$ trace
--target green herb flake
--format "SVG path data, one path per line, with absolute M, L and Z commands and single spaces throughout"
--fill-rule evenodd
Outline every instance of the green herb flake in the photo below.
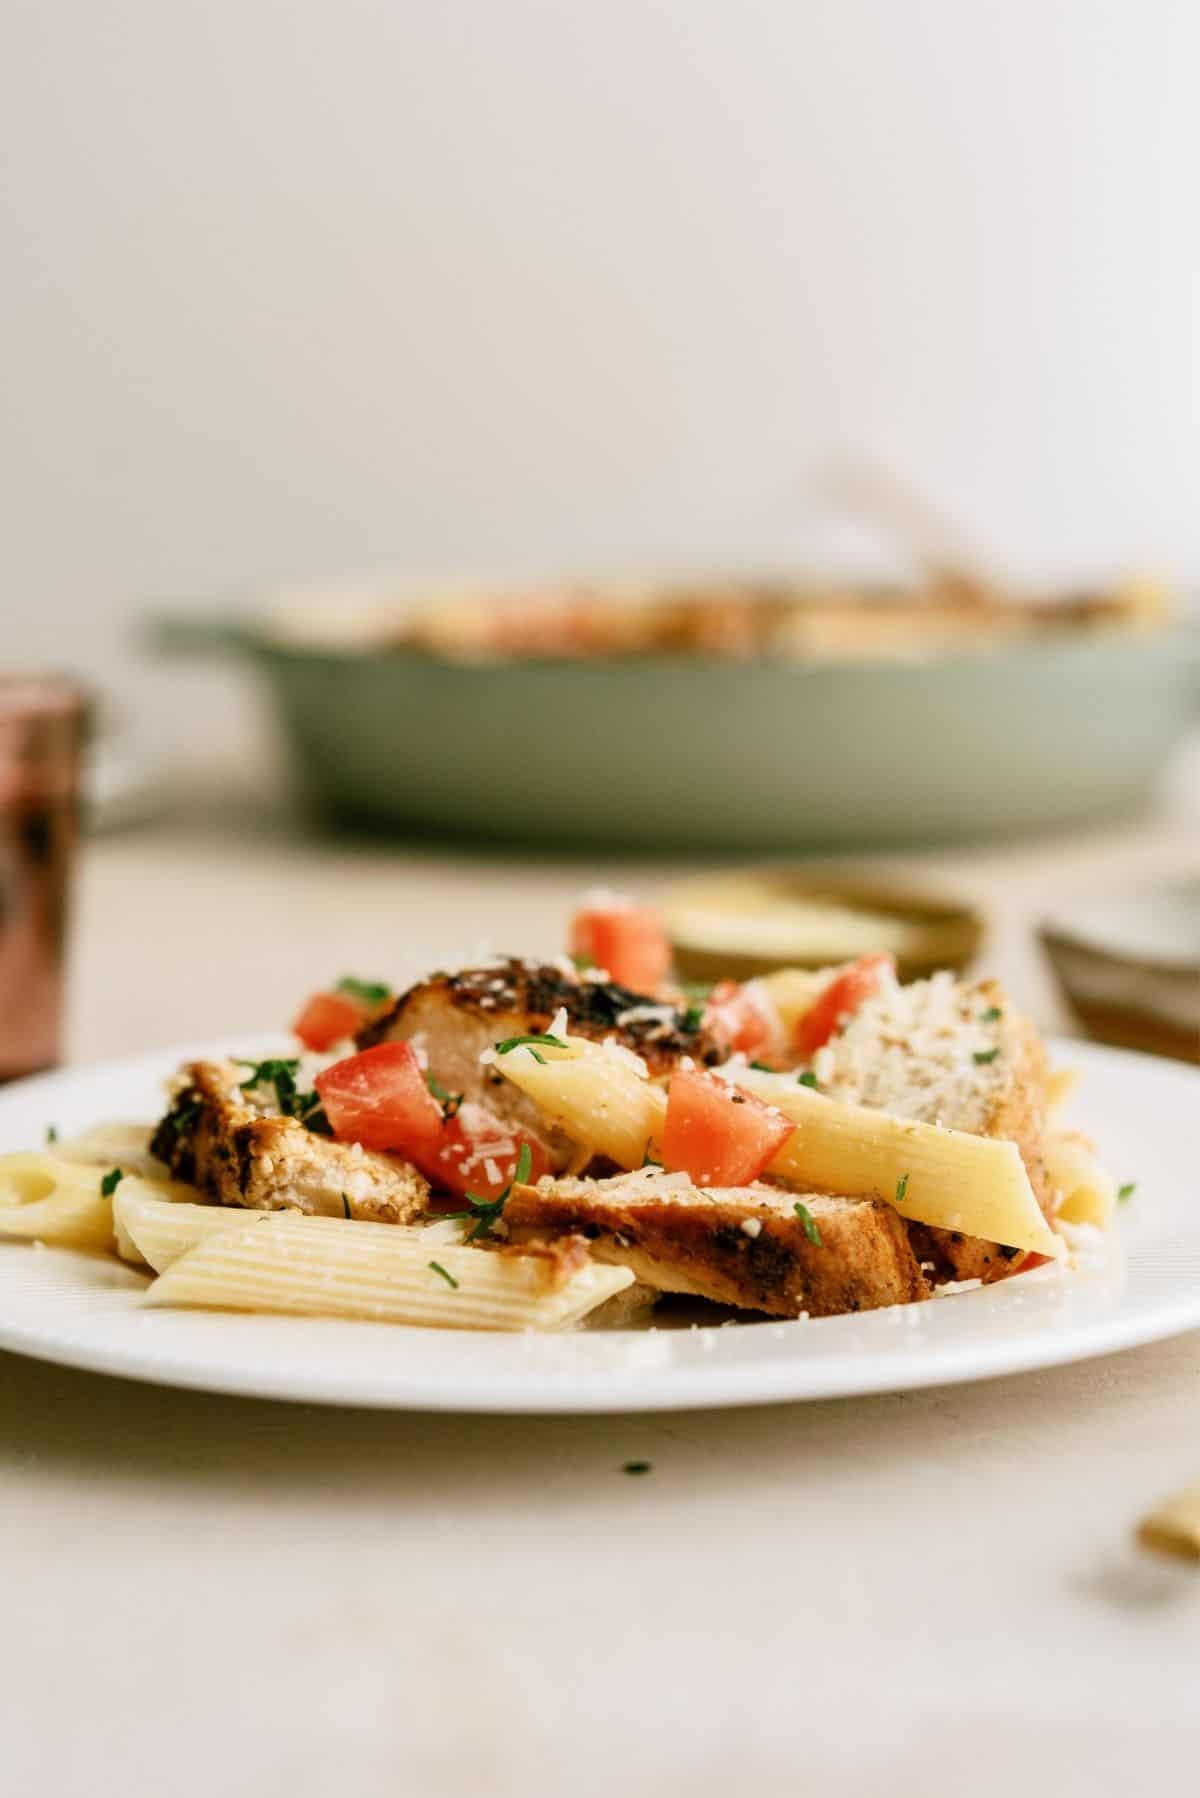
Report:
M 238 1057 L 238 1063 L 251 1069 L 248 1078 L 239 1084 L 239 1091 L 250 1092 L 259 1085 L 272 1086 L 281 1114 L 297 1119 L 318 1133 L 331 1135 L 332 1131 L 315 1091 L 297 1090 L 296 1077 L 300 1064 L 298 1058 L 268 1058 L 258 1063 Z
M 652 1463 L 645 1460 L 632 1460 L 623 1464 L 622 1471 L 625 1475 L 640 1476 L 652 1472 Z
M 992 1005 L 980 1014 L 980 1021 L 984 1023 L 992 1023 L 1001 1021 L 1003 1014 L 1002 1010 L 998 1006 Z
M 452 1093 L 441 1084 L 432 1073 L 426 1072 L 425 1079 L 427 1087 L 433 1097 L 441 1106 L 444 1121 L 448 1121 L 457 1115 L 465 1098 L 462 1092 Z
M 909 1173 L 906 1172 L 899 1180 L 896 1187 L 895 1196 L 895 1203 L 898 1205 L 904 1201 L 907 1191 L 909 1180 Z
M 167 1122 L 178 1137 L 198 1119 L 204 1108 L 202 1100 L 196 1099 L 178 1106 L 168 1117 Z
M 682 1031 L 686 1033 L 694 1033 L 700 1030 L 704 1021 L 704 1008 L 698 1005 L 689 1004 L 683 1012 L 681 1027 Z
M 801 1201 L 796 1201 L 794 1205 L 794 1212 L 801 1222 L 806 1236 L 810 1242 L 817 1246 L 822 1246 L 822 1238 L 817 1224 L 807 1206 Z
M 47 1146 L 55 1145 L 59 1140 L 59 1132 L 57 1126 L 53 1123 L 46 1125 L 45 1134 L 45 1142 Z
M 1132 1197 L 1136 1190 L 1137 1183 L 1132 1181 L 1121 1184 L 1118 1190 L 1117 1197 L 1119 1202 L 1126 1202 Z
M 381 982 L 365 981 L 352 976 L 347 976 L 338 980 L 336 990 L 346 994 L 369 1007 L 381 1005 L 393 997 L 392 989 L 387 983 Z
M 514 1176 L 495 1200 L 486 1200 L 468 1191 L 465 1195 L 468 1209 L 442 1215 L 452 1220 L 474 1218 L 475 1226 L 466 1238 L 467 1242 L 472 1242 L 489 1233 L 500 1218 L 514 1185 L 527 1183 L 532 1169 L 532 1154 L 528 1142 L 521 1143 Z
M 112 1197 L 118 1186 L 125 1176 L 123 1170 L 119 1167 L 115 1167 L 104 1175 L 100 1183 L 100 1191 L 102 1196 L 108 1198 Z
M 540 1064 L 545 1065 L 545 1058 L 537 1052 L 535 1045 L 548 1046 L 561 1049 L 569 1048 L 568 1044 L 561 1039 L 548 1033 L 515 1036 L 496 1044 L 495 1051 L 497 1055 L 505 1055 L 520 1047 L 528 1047 L 534 1059 Z
M 815 1089 L 818 1084 L 817 1074 L 810 1070 L 799 1073 L 798 1080 L 798 1084 L 811 1089 Z
M 645 1149 L 641 1165 L 642 1169 L 651 1168 L 663 1169 L 664 1165 L 661 1161 L 653 1157 L 650 1152 L 652 1144 L 648 1141 Z
M 778 1071 L 760 1060 L 750 1060 L 748 1064 L 750 1069 L 766 1073 L 774 1073 Z
M 974 1051 L 973 1061 L 978 1065 L 986 1065 L 994 1062 L 1000 1052 L 998 1046 L 987 1050 Z
M 344 1190 L 340 1195 L 343 1210 L 343 1214 L 346 1219 L 350 1219 L 352 1215 L 348 1198 Z
M 440 1276 L 451 1288 L 458 1290 L 460 1283 L 441 1263 L 432 1260 L 429 1264 L 430 1269 Z

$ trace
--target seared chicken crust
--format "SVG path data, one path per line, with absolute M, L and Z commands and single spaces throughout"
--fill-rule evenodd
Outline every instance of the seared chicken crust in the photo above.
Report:
M 427 1181 L 401 1156 L 372 1152 L 316 1134 L 297 1119 L 266 1109 L 239 1088 L 247 1070 L 238 1063 L 200 1061 L 186 1066 L 172 1104 L 157 1128 L 150 1147 L 178 1179 L 192 1183 L 220 1204 L 260 1210 L 296 1208 L 311 1214 L 355 1217 L 377 1222 L 408 1223 L 424 1213 L 428 1194 Z

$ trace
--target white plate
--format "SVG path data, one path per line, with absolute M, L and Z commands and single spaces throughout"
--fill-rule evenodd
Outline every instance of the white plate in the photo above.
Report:
M 853 1395 L 970 1380 L 1061 1364 L 1150 1342 L 1200 1325 L 1200 1073 L 1173 1062 L 1065 1042 L 1058 1059 L 1084 1067 L 1085 1080 L 1074 1113 L 1121 1180 L 1137 1180 L 1137 1194 L 1122 1210 L 1122 1252 L 1091 1268 L 1064 1273 L 1051 1268 L 926 1304 L 824 1320 L 550 1336 L 444 1332 L 348 1322 L 145 1310 L 139 1302 L 146 1280 L 115 1262 L 17 1243 L 0 1243 L 0 1346 L 31 1356 L 159 1383 L 310 1402 L 448 1411 L 569 1412 L 702 1407 Z M 214 1046 L 194 1045 L 129 1061 L 22 1082 L 0 1093 L 0 1150 L 39 1145 L 50 1122 L 66 1135 L 104 1118 L 154 1117 L 164 1074 Z M 252 1039 L 241 1046 L 252 1057 L 280 1051 L 277 1039 Z

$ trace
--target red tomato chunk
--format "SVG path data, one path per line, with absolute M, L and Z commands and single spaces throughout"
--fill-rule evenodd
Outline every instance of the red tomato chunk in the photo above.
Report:
M 710 1073 L 680 1068 L 671 1078 L 661 1147 L 664 1164 L 669 1170 L 686 1172 L 697 1185 L 719 1187 L 745 1185 L 759 1178 L 795 1127 L 757 1097 Z
M 307 1049 L 322 1053 L 354 1035 L 367 1020 L 370 1014 L 366 1006 L 346 993 L 325 990 L 310 997 L 293 1025 L 293 1031 Z
M 335 1135 L 342 1140 L 357 1141 L 370 1150 L 403 1152 L 412 1158 L 437 1152 L 443 1132 L 442 1110 L 430 1092 L 414 1050 L 408 1042 L 385 1042 L 335 1063 L 313 1080 Z
M 793 1046 L 806 1059 L 816 1053 L 881 986 L 886 975 L 895 971 L 895 960 L 890 954 L 878 953 L 861 957 L 833 979 L 809 1010 L 796 1023 Z
M 641 994 L 654 995 L 665 981 L 671 967 L 672 951 L 660 918 L 652 908 L 615 906 L 603 909 L 584 909 L 574 915 L 570 935 L 570 952 L 584 964 L 604 969 L 613 981 Z
M 422 1157 L 418 1163 L 435 1189 L 444 1190 L 464 1198 L 469 1191 L 476 1198 L 494 1200 L 513 1182 L 522 1144 L 528 1142 L 531 1155 L 530 1183 L 534 1183 L 551 1168 L 543 1146 L 509 1130 L 501 1120 L 482 1106 L 466 1105 L 445 1123 L 440 1144 L 432 1155 Z
M 719 981 L 713 988 L 705 1009 L 704 1024 L 731 1053 L 740 1052 L 752 1058 L 775 1046 L 773 1041 L 778 1027 L 752 984 L 743 984 L 731 979 Z

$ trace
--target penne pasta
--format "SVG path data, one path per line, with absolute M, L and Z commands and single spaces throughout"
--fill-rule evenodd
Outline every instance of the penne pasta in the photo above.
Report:
M 54 1152 L 60 1159 L 106 1168 L 119 1167 L 126 1173 L 150 1181 L 170 1183 L 169 1169 L 149 1151 L 154 1126 L 137 1123 L 116 1121 L 97 1125 L 55 1146 Z M 170 1182 L 176 1188 L 179 1183 Z
M 84 1249 L 111 1250 L 114 1246 L 113 1195 L 103 1192 L 106 1169 L 46 1152 L 26 1152 L 0 1156 L 0 1234 Z M 191 1188 L 181 1188 L 168 1181 L 156 1182 L 152 1187 L 131 1176 L 123 1178 L 116 1190 L 125 1187 L 162 1199 L 165 1195 L 192 1196 Z
M 800 1189 L 881 1198 L 914 1221 L 1057 1258 L 1063 1247 L 1041 1214 L 1016 1144 L 898 1118 L 874 1109 L 830 1100 L 788 1078 L 738 1065 L 727 1070 L 737 1083 L 774 1106 L 797 1127 L 769 1167 L 770 1175 Z
M 1047 1079 L 1047 1108 L 1051 1114 L 1057 1113 L 1075 1092 L 1080 1080 L 1080 1071 L 1076 1066 L 1050 1070 Z
M 174 1260 L 147 1291 L 147 1303 L 157 1307 L 180 1306 L 355 1319 L 444 1328 L 518 1331 L 560 1328 L 577 1320 L 634 1282 L 629 1270 L 586 1261 L 562 1275 L 553 1257 L 495 1251 L 450 1243 L 431 1243 L 420 1229 L 262 1213 L 230 1228 L 218 1230 Z
M 828 969 L 814 970 L 798 968 L 784 968 L 761 977 L 760 983 L 773 1002 L 789 1038 L 800 1019 L 807 1014 L 830 981 L 832 971 Z
M 1045 1158 L 1049 1178 L 1059 1194 L 1058 1216 L 1068 1223 L 1087 1224 L 1104 1229 L 1110 1224 L 1117 1200 L 1117 1183 L 1097 1160 L 1091 1143 L 1081 1133 L 1069 1131 L 1048 1132 L 1045 1144 Z
M 302 1221 L 308 1229 L 332 1231 L 337 1237 L 348 1228 L 408 1233 L 430 1246 L 461 1244 L 470 1225 L 458 1220 L 444 1219 L 425 1225 L 410 1226 L 374 1224 L 304 1214 L 298 1211 L 283 1213 L 252 1212 L 218 1205 L 168 1202 L 140 1183 L 127 1192 L 125 1182 L 113 1201 L 113 1220 L 118 1255 L 131 1263 L 147 1265 L 160 1274 L 180 1256 L 222 1229 L 238 1228 L 258 1217 L 288 1216 Z
M 591 1152 L 607 1156 L 626 1169 L 640 1167 L 648 1154 L 655 1154 L 666 1111 L 666 1092 L 639 1072 L 636 1059 L 623 1050 L 571 1039 L 566 1050 L 538 1046 L 539 1062 L 528 1049 L 516 1049 L 496 1059 L 496 1068 L 537 1103 L 545 1118 Z

